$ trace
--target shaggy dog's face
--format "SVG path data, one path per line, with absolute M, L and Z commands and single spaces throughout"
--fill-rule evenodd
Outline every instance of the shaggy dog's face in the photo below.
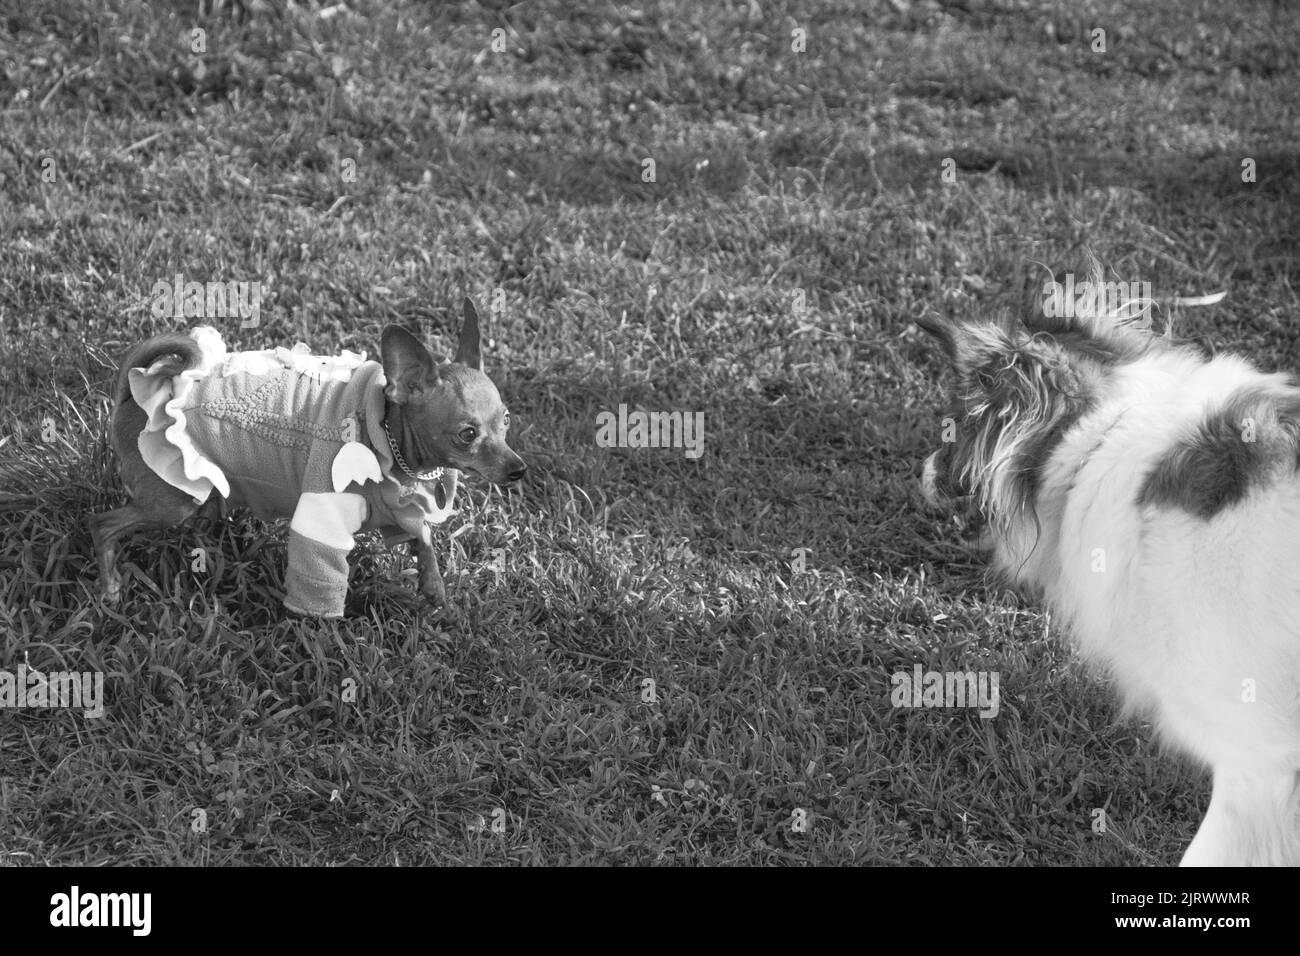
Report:
M 943 421 L 943 444 L 932 456 L 934 504 L 972 496 L 981 511 L 996 527 L 1033 505 L 1041 467 L 1061 433 L 1091 406 L 1089 379 L 1096 377 L 1097 368 L 1084 368 L 1050 335 L 1034 335 L 1024 328 L 1005 329 L 991 323 L 948 324 L 926 319 L 917 323 L 940 342 L 956 373 L 957 382 L 949 415 Z
M 1095 406 L 1115 368 L 1166 346 L 1163 338 L 1098 317 L 1058 318 L 1036 316 L 1010 326 L 986 321 L 950 322 L 927 318 L 917 324 L 938 341 L 957 376 L 950 411 L 941 423 L 942 446 L 926 460 L 922 483 L 926 499 L 932 506 L 948 509 L 964 506 L 976 510 L 987 522 L 997 566 L 1006 571 L 1022 563 L 1037 540 L 1042 510 L 1060 506 L 1069 487 L 1045 487 L 1046 467 L 1053 452 L 1070 429 Z

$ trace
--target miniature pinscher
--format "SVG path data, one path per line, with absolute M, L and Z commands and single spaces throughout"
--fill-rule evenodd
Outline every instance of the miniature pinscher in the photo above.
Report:
M 263 518 L 290 518 L 285 605 L 297 614 L 341 618 L 347 585 L 347 556 L 357 531 L 379 529 L 387 542 L 415 539 L 421 593 L 434 605 L 446 604 L 446 593 L 432 544 L 431 526 L 452 514 L 458 471 L 473 472 L 501 486 L 520 480 L 527 466 L 506 442 L 510 416 L 494 384 L 482 370 L 478 313 L 467 298 L 457 351 L 452 362 L 442 364 L 409 332 L 391 324 L 381 334 L 381 364 L 346 351 L 342 356 L 313 356 L 305 347 L 229 353 L 216 330 L 205 328 L 157 336 L 133 348 L 120 363 L 110 435 L 130 504 L 89 519 L 106 601 L 116 603 L 122 590 L 115 563 L 119 542 L 134 531 L 167 529 L 187 519 L 217 492 L 231 506 L 248 508 Z

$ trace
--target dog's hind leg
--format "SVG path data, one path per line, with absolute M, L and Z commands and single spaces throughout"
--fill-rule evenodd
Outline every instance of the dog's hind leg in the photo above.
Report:
M 1284 767 L 1216 767 L 1210 804 L 1205 819 L 1183 857 L 1180 866 L 1300 865 L 1300 771 Z
M 93 516 L 88 519 L 99 568 L 103 595 L 109 604 L 116 603 L 120 597 L 121 579 L 116 569 L 117 548 L 122 540 L 136 531 L 149 530 L 162 530 L 175 526 L 190 517 L 199 507 L 189 495 L 170 485 L 151 473 L 151 479 L 136 483 L 131 503 L 124 507 Z
M 182 492 L 176 491 L 177 499 L 165 502 L 154 499 L 146 509 L 135 503 L 90 518 L 89 523 L 100 572 L 102 591 L 107 602 L 116 603 L 120 597 L 121 579 L 116 569 L 117 548 L 122 539 L 137 531 L 166 529 L 182 522 L 196 510 L 193 500 Z

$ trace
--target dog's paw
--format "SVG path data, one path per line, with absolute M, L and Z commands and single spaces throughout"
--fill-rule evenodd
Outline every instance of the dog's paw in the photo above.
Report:
M 356 600 L 361 607 L 370 607 L 382 601 L 391 601 L 409 610 L 421 609 L 426 606 L 420 594 L 407 583 L 400 581 L 376 580 L 371 588 L 357 591 Z
M 392 601 L 416 618 L 425 621 L 450 623 L 457 619 L 457 613 L 447 604 L 445 588 L 433 586 L 426 592 L 423 581 L 413 588 L 409 583 L 377 580 L 372 588 L 358 593 L 358 600 L 368 606 L 374 606 L 383 601 Z
M 122 595 L 122 584 L 120 579 L 108 580 L 102 585 L 101 592 L 103 603 L 108 606 L 115 607 L 120 604 Z
M 421 595 L 428 604 L 434 607 L 445 607 L 447 603 L 446 592 L 444 582 L 439 574 L 421 574 L 419 582 L 419 590 Z

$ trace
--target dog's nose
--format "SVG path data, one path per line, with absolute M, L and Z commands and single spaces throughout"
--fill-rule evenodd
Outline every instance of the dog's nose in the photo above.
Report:
M 512 483 L 521 479 L 527 470 L 527 466 L 525 463 L 521 462 L 517 468 L 508 473 L 508 480 Z

